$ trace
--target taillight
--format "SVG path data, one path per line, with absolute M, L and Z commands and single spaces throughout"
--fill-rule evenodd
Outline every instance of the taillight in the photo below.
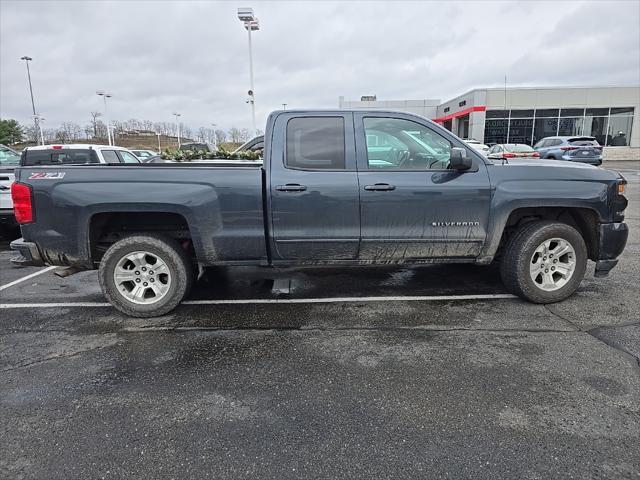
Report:
M 516 155 L 512 153 L 506 152 L 504 153 L 503 154 L 503 158 L 514 158 Z
M 579 148 L 577 147 L 561 147 L 562 152 L 563 151 L 567 151 L 576 150 Z
M 13 203 L 14 213 L 17 222 L 21 224 L 25 224 L 33 221 L 32 191 L 29 186 L 15 181 L 11 186 L 11 194 Z
M 57 150 L 62 149 L 62 146 L 58 145 L 54 145 L 53 147 L 52 145 L 52 149 Z
M 533 157 L 540 157 L 540 154 L 538 152 L 534 152 L 530 155 Z

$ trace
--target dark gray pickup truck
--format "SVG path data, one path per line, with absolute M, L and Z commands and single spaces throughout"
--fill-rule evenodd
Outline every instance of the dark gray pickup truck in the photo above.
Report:
M 424 118 L 404 113 L 375 111 L 279 111 L 271 114 L 266 125 L 264 162 L 213 161 L 188 163 L 29 166 L 29 152 L 24 153 L 12 191 L 16 214 L 24 238 L 11 243 L 22 255 L 14 261 L 21 264 L 70 266 L 74 270 L 98 268 L 103 293 L 116 308 L 132 316 L 157 316 L 172 310 L 183 299 L 201 267 L 221 265 L 259 265 L 263 266 L 415 264 L 440 262 L 488 264 L 498 260 L 506 289 L 534 302 L 547 303 L 563 300 L 575 291 L 584 276 L 588 258 L 596 262 L 596 275 L 606 276 L 625 247 L 628 233 L 623 214 L 627 201 L 623 195 L 626 182 L 617 172 L 571 162 L 528 160 L 495 163 L 482 157 L 445 129 Z

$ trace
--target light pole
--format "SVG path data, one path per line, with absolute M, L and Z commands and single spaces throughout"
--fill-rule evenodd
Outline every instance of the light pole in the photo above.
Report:
M 216 150 L 218 149 L 216 133 L 216 128 L 217 124 L 213 123 L 211 125 L 213 128 L 213 143 L 214 147 Z
M 38 121 L 35 106 L 33 92 L 31 79 L 30 75 L 29 62 L 33 60 L 32 57 L 26 56 L 22 56 L 21 60 L 25 61 L 26 66 L 28 75 L 28 79 L 31 101 L 35 127 L 35 133 L 37 137 L 38 131 Z M 37 144 L 37 139 L 36 142 Z
M 39 131 L 40 135 L 41 143 L 43 145 L 45 144 L 44 139 L 43 133 L 42 122 L 45 121 L 45 118 L 39 115 L 34 115 L 34 120 L 35 118 L 36 123 L 39 127 Z
M 112 139 L 110 131 L 110 127 L 109 123 L 107 105 L 107 98 L 111 98 L 112 94 L 109 93 L 102 90 L 95 91 L 98 96 L 102 96 L 104 101 L 105 117 L 105 121 L 107 129 L 108 143 L 110 147 L 112 144 Z
M 160 139 L 161 133 L 157 132 L 156 132 L 158 143 L 158 153 L 161 153 L 161 146 Z
M 177 133 L 177 137 L 178 149 L 181 147 L 180 136 L 180 127 L 179 118 L 181 115 L 180 113 L 174 112 L 173 114 L 176 118 Z
M 287 110 L 286 109 L 287 104 L 285 103 L 283 103 L 282 106 L 283 106 L 283 110 Z
M 249 99 L 246 103 L 250 103 L 252 112 L 252 124 L 254 135 L 256 134 L 255 104 L 253 72 L 252 49 L 252 43 L 251 32 L 259 30 L 259 20 L 254 15 L 252 8 L 238 8 L 238 17 L 243 23 L 245 28 L 248 32 L 249 54 L 250 85 L 250 90 L 248 91 Z

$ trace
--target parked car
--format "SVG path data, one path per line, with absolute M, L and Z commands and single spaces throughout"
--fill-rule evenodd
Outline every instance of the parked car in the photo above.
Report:
M 508 159 L 533 158 L 537 158 L 541 155 L 530 146 L 525 144 L 496 144 L 489 149 L 487 156 L 490 159 Z
M 137 149 L 135 150 L 131 150 L 132 153 L 141 160 L 144 161 L 149 157 L 158 156 L 158 153 L 155 152 L 151 150 L 141 150 Z
M 13 205 L 10 192 L 10 187 L 14 180 L 14 169 L 20 165 L 20 154 L 14 150 L 4 145 L 0 144 L 0 224 L 12 227 L 16 225 L 15 218 L 13 212 Z
M 464 142 L 481 153 L 486 156 L 488 153 L 490 147 L 474 139 L 464 139 Z
M 259 135 L 261 136 L 257 136 L 246 142 L 235 150 L 232 152 L 235 153 L 246 151 L 253 151 L 258 152 L 262 154 L 264 147 L 264 135 Z
M 23 158 L 12 188 L 16 216 L 24 236 L 10 245 L 22 255 L 12 261 L 24 265 L 54 265 L 72 267 L 68 272 L 97 268 L 103 294 L 116 308 L 128 315 L 143 317 L 162 315 L 174 309 L 187 293 L 200 267 L 223 265 L 251 265 L 269 267 L 332 265 L 336 266 L 441 263 L 472 263 L 486 265 L 499 258 L 502 278 L 507 290 L 538 304 L 564 300 L 577 289 L 585 273 L 588 259 L 595 261 L 595 276 L 605 276 L 617 263 L 627 241 L 625 179 L 617 172 L 566 162 L 554 164 L 534 158 L 508 163 L 490 161 L 438 124 L 413 114 L 375 110 L 297 111 L 272 112 L 267 121 L 264 161 L 201 163 L 166 165 L 144 164 L 126 166 L 94 165 L 80 168 L 64 165 L 29 166 L 29 152 Z
M 594 165 L 601 165 L 603 157 L 603 148 L 598 142 L 595 137 L 587 136 L 559 136 L 557 137 L 546 137 L 537 142 L 534 147 L 542 159 L 551 159 L 571 161 L 586 163 Z
M 156 155 L 148 157 L 141 159 L 143 163 L 174 163 L 174 160 L 167 159 L 163 159 L 160 155 Z
M 140 163 L 140 160 L 129 150 L 121 147 L 105 145 L 89 144 L 68 144 L 64 145 L 48 145 L 28 147 L 23 150 L 22 155 L 21 165 L 29 166 L 52 165 L 106 164 L 131 163 Z
M 212 144 L 208 143 L 185 143 L 180 146 L 180 151 L 195 151 L 212 152 L 216 151 L 216 147 Z

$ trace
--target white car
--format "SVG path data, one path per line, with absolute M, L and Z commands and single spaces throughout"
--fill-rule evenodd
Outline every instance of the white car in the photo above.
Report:
M 0 224 L 15 225 L 15 220 L 13 212 L 13 205 L 10 191 L 10 187 L 14 180 L 14 169 L 20 165 L 20 154 L 12 149 L 0 144 Z
M 474 139 L 464 139 L 463 141 L 470 146 L 485 156 L 487 156 L 490 147 Z
M 150 150 L 146 150 L 134 149 L 136 150 L 131 150 L 131 152 L 143 161 L 147 158 L 151 157 L 156 156 L 159 154 L 155 152 Z
M 132 152 L 125 148 L 115 146 L 91 144 L 66 144 L 64 145 L 47 145 L 30 147 L 24 148 L 24 165 L 28 166 L 39 165 L 72 164 L 89 164 L 140 163 L 140 160 Z

